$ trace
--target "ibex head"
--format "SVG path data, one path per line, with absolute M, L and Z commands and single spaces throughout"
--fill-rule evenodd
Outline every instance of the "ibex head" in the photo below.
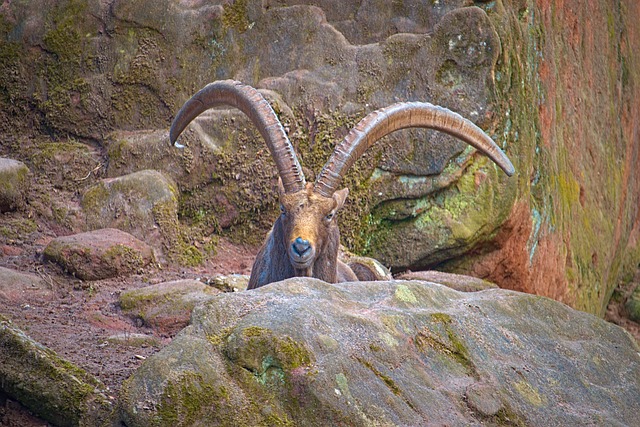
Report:
M 307 183 L 292 145 L 272 108 L 256 89 L 231 80 L 213 82 L 204 87 L 183 105 L 173 122 L 170 131 L 170 140 L 174 144 L 180 134 L 191 121 L 205 110 L 220 105 L 228 105 L 239 109 L 247 115 L 259 130 L 276 164 L 280 180 L 280 191 L 279 198 L 282 212 L 256 259 L 252 272 L 249 288 L 254 288 L 285 278 L 297 276 L 311 276 L 330 282 L 355 278 L 337 259 L 339 244 L 339 233 L 335 220 L 336 213 L 342 208 L 348 194 L 348 189 L 339 189 L 340 184 L 347 171 L 363 153 L 379 139 L 397 130 L 415 127 L 435 129 L 460 138 L 488 156 L 510 176 L 515 172 L 513 165 L 499 147 L 476 125 L 459 115 L 445 108 L 422 102 L 411 102 L 399 103 L 372 112 L 359 122 L 336 147 L 313 184 Z

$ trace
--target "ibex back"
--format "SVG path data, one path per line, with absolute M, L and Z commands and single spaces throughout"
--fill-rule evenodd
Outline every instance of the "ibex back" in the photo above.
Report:
M 292 145 L 273 109 L 257 90 L 240 82 L 225 80 L 207 85 L 186 102 L 175 117 L 170 130 L 170 143 L 175 144 L 180 134 L 192 120 L 207 109 L 220 105 L 228 105 L 239 109 L 245 113 L 259 130 L 275 162 L 280 179 L 279 192 L 281 214 L 276 220 L 253 264 L 248 289 L 252 289 L 292 277 L 301 276 L 314 277 L 331 283 L 359 280 L 351 268 L 338 259 L 340 237 L 336 216 L 346 200 L 348 188 L 338 189 L 342 178 L 359 157 L 378 140 L 397 130 L 415 127 L 434 129 L 462 139 L 489 157 L 510 177 L 515 171 L 511 162 L 498 146 L 475 124 L 448 109 L 423 102 L 404 102 L 374 111 L 361 120 L 336 147 L 313 184 L 307 183 Z

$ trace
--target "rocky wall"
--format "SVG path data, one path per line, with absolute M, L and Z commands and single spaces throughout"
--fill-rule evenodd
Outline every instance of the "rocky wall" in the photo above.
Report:
M 149 168 L 144 155 L 135 157 L 141 140 L 148 144 L 153 166 L 174 178 L 180 191 L 180 219 L 201 232 L 222 231 L 241 241 L 259 240 L 276 214 L 274 165 L 250 124 L 237 112 L 212 113 L 187 134 L 188 149 L 180 153 L 166 148 L 165 130 L 182 102 L 203 85 L 216 79 L 233 78 L 260 88 L 273 101 L 310 176 L 319 171 L 333 145 L 366 113 L 397 101 L 424 100 L 454 109 L 486 130 L 514 161 L 518 174 L 509 180 L 491 163 L 453 139 L 422 131 L 402 131 L 385 139 L 351 170 L 344 182 L 352 191 L 341 221 L 344 243 L 352 250 L 378 258 L 394 270 L 436 268 L 480 276 L 504 287 L 548 296 L 601 315 L 615 285 L 637 266 L 640 256 L 640 195 L 638 116 L 638 60 L 632 53 L 640 50 L 640 34 L 634 24 L 640 17 L 640 7 L 632 1 L 597 0 L 586 5 L 544 0 L 358 2 L 271 0 L 199 1 L 39 0 L 27 2 L 3 2 L 0 9 L 0 154 L 23 160 L 33 169 L 34 160 L 19 147 L 26 136 L 40 136 L 55 141 L 72 138 L 102 150 L 105 174 L 112 177 Z

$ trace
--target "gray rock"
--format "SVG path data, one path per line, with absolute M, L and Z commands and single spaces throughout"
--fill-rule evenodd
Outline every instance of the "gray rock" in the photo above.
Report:
M 116 229 L 101 229 L 95 231 L 57 238 L 51 241 L 44 250 L 44 258 L 57 263 L 70 273 L 83 280 L 97 280 L 137 273 L 154 261 L 153 248 L 129 234 Z
M 136 333 L 121 333 L 123 334 L 118 334 L 107 337 L 107 342 L 111 344 L 126 346 L 131 347 L 140 347 L 155 346 L 159 344 L 159 340 L 155 337 L 151 335 Z
M 34 341 L 11 323 L 0 316 L 0 388 L 0 392 L 19 402 L 39 417 L 57 426 L 74 426 L 97 427 L 114 425 L 110 422 L 114 412 L 113 402 L 108 393 L 107 388 L 98 380 L 80 368 L 61 358 L 49 349 Z
M 32 301 L 44 301 L 52 298 L 53 292 L 50 285 L 37 275 L 25 273 L 2 267 L 0 267 L 0 301 L 2 300 L 14 303 L 26 303 Z
M 19 161 L 6 158 L 0 158 L 0 212 L 12 211 L 24 206 L 26 202 L 27 191 L 30 183 L 28 178 L 29 170 L 25 164 Z
M 88 230 L 104 228 L 116 228 L 127 232 L 159 248 L 166 239 L 170 243 L 176 237 L 177 217 L 177 191 L 175 185 L 161 173 L 154 170 L 144 170 L 119 177 L 105 179 L 85 193 L 82 199 L 82 207 L 86 215 L 87 225 Z
M 490 282 L 478 278 L 456 274 L 437 271 L 417 271 L 403 273 L 397 276 L 396 279 L 405 280 L 414 280 L 427 281 L 444 285 L 455 290 L 463 292 L 472 292 L 495 288 L 498 288 L 498 286 Z
M 147 325 L 164 334 L 174 334 L 189 324 L 191 313 L 196 304 L 209 299 L 221 291 L 196 280 L 187 279 L 160 283 L 142 288 L 125 291 L 120 296 L 120 305 L 123 311 L 129 315 L 140 319 Z
M 120 391 L 122 421 L 128 426 L 281 425 L 319 426 L 334 425 L 366 426 L 425 425 L 509 425 L 548 426 L 583 425 L 635 425 L 640 393 L 640 354 L 636 343 L 624 329 L 546 298 L 498 289 L 464 293 L 428 282 L 410 281 L 329 284 L 312 279 L 291 279 L 252 291 L 221 294 L 193 310 L 192 323 L 161 351 L 147 360 Z

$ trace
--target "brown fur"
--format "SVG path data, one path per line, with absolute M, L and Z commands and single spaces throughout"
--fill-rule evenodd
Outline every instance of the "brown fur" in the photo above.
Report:
M 331 283 L 347 281 L 357 281 L 358 279 L 349 266 L 338 260 L 340 237 L 336 215 L 343 205 L 348 194 L 348 189 L 336 191 L 332 197 L 325 197 L 313 192 L 313 186 L 309 183 L 303 191 L 286 194 L 280 185 L 279 197 L 283 212 L 276 220 L 257 256 L 252 269 L 248 289 L 254 289 L 273 282 L 293 277 L 313 277 Z M 297 238 L 308 241 L 313 254 L 303 267 L 293 262 L 292 245 Z

